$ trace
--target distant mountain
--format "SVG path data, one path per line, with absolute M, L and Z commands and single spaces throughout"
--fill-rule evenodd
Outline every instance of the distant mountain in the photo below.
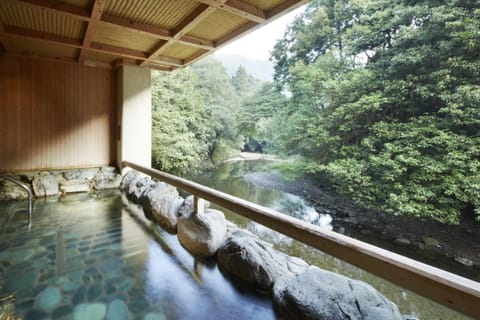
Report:
M 219 55 L 216 54 L 215 56 L 224 66 L 228 74 L 231 76 L 235 75 L 238 68 L 241 64 L 245 68 L 247 72 L 256 78 L 265 81 L 273 81 L 273 77 L 274 71 L 273 64 L 269 61 L 263 61 L 251 59 L 238 55 L 221 54 Z

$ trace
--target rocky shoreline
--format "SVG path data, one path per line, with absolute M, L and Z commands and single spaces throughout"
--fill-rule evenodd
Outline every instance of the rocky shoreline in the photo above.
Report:
M 480 223 L 473 221 L 464 221 L 458 226 L 443 225 L 435 221 L 418 220 L 413 218 L 396 216 L 377 211 L 359 208 L 353 201 L 329 188 L 323 188 L 315 186 L 309 180 L 291 181 L 285 180 L 279 171 L 246 173 L 242 179 L 260 187 L 284 191 L 303 197 L 313 202 L 317 212 L 330 214 L 333 218 L 334 231 L 341 232 L 364 241 L 379 239 L 392 244 L 387 248 L 405 254 L 411 251 L 424 252 L 426 256 L 441 255 L 453 261 L 466 271 L 464 275 L 480 281 Z

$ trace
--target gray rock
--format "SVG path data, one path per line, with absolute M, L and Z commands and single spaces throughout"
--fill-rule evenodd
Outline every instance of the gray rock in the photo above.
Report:
M 162 182 L 158 182 L 151 186 L 151 187 L 148 191 L 143 194 L 140 200 L 140 204 L 142 205 L 145 215 L 150 219 L 153 219 L 152 204 L 156 203 L 158 199 L 162 197 L 166 194 L 170 194 L 173 196 L 178 196 L 178 193 L 175 187 Z
M 352 319 L 367 320 L 403 320 L 397 307 L 374 288 L 363 282 L 351 279 L 335 273 L 310 266 L 305 272 L 292 276 L 279 278 L 275 283 L 273 289 L 273 295 L 274 305 L 285 319 L 311 319 L 319 320 L 323 319 L 336 320 Z
M 59 289 L 55 287 L 49 287 L 45 289 L 39 294 L 39 296 L 37 302 L 40 309 L 48 312 L 52 310 L 60 303 L 62 296 Z
M 270 290 L 277 279 L 283 276 L 290 276 L 305 271 L 308 266 L 306 262 L 298 258 L 292 257 L 278 251 L 271 247 L 271 245 L 261 240 L 254 236 L 249 232 L 239 229 L 231 234 L 219 250 L 217 255 L 219 265 L 228 272 L 264 290 Z
M 417 316 L 413 315 L 402 315 L 402 320 L 420 320 Z
M 59 187 L 58 178 L 54 175 L 50 174 L 50 172 L 41 172 L 35 176 L 32 182 L 34 193 L 36 197 L 44 197 L 49 196 L 58 195 L 59 191 Z
M 456 262 L 468 267 L 472 267 L 474 264 L 475 263 L 471 260 L 467 258 L 456 256 L 454 259 Z
M 148 217 L 147 211 L 151 210 L 152 219 L 159 223 L 162 228 L 170 232 L 175 233 L 177 230 L 177 219 L 179 210 L 185 200 L 178 195 L 177 189 L 164 183 L 157 183 L 154 188 L 150 189 L 146 194 L 145 199 L 146 197 L 146 203 L 144 206 L 144 210 Z
M 119 299 L 115 299 L 109 304 L 106 319 L 109 320 L 130 320 L 131 318 L 128 308 L 124 302 L 125 301 L 123 301 Z
M 76 320 L 100 320 L 104 318 L 106 314 L 106 308 L 105 304 L 99 303 L 93 303 L 85 304 L 87 303 L 83 304 L 79 304 L 75 307 L 73 319 Z
M 139 173 L 137 171 L 131 170 L 129 171 L 123 175 L 122 180 L 120 185 L 120 189 L 123 191 L 127 191 L 132 181 L 139 179 L 141 177 Z
M 88 192 L 90 191 L 90 181 L 87 179 L 74 179 L 70 180 L 66 180 L 60 183 L 60 191 L 65 194 L 67 193 Z
M 194 196 L 192 195 L 190 195 L 186 197 L 185 200 L 178 213 L 179 216 L 186 215 L 190 215 L 194 210 Z M 203 202 L 204 209 L 210 207 L 210 202 L 205 200 Z
M 25 199 L 29 198 L 27 193 L 24 189 L 17 185 L 5 179 L 1 178 L 0 179 L 0 200 L 10 200 L 21 199 Z M 21 178 L 17 176 L 10 176 L 13 178 L 21 181 Z
M 136 203 L 141 204 L 142 203 L 141 199 L 148 191 L 156 186 L 154 182 L 148 177 L 140 177 L 132 180 L 129 185 L 127 191 L 127 198 L 132 201 Z
M 395 239 L 394 242 L 395 243 L 399 245 L 401 245 L 406 246 L 411 245 L 411 241 L 408 239 L 400 237 L 400 238 Z
M 227 232 L 227 236 L 225 237 L 229 238 L 232 234 L 241 229 L 236 224 L 228 220 L 226 220 Z M 249 232 L 245 230 L 243 230 L 246 232 Z M 252 235 L 253 237 L 253 234 Z
M 87 169 L 70 170 L 63 172 L 63 176 L 65 180 L 85 179 L 90 180 L 97 174 L 98 170 L 98 168 L 85 168 Z
M 106 172 L 100 171 L 93 177 L 92 182 L 92 187 L 97 190 L 114 189 L 119 188 L 122 180 L 122 176 L 117 173 L 113 172 Z
M 437 239 L 431 237 L 425 236 L 423 238 L 424 243 L 426 247 L 436 247 L 440 245 L 440 241 Z
M 185 215 L 178 218 L 177 228 L 179 241 L 188 251 L 195 255 L 205 257 L 214 255 L 225 240 L 226 234 L 226 221 L 223 212 L 212 209 L 207 209 L 204 213 Z

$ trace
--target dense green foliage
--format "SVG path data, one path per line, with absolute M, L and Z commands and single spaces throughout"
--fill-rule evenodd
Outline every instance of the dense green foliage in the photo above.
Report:
M 430 217 L 446 223 L 458 223 L 463 209 L 473 207 L 480 216 L 480 1 L 341 0 L 317 0 L 310 4 L 307 10 L 292 23 L 283 39 L 277 43 L 273 55 L 276 71 L 275 75 L 279 89 L 287 90 L 291 96 L 275 117 L 280 119 L 280 129 L 273 142 L 286 154 L 297 156 L 298 160 L 289 166 L 298 173 L 311 175 L 328 179 L 340 190 L 351 195 L 359 204 L 397 214 L 419 217 Z
M 189 69 L 167 76 L 154 75 L 154 160 L 159 167 L 179 173 L 212 161 L 222 161 L 246 142 L 254 141 L 263 150 L 283 154 L 294 160 L 281 165 L 291 173 L 330 183 L 365 207 L 381 209 L 392 214 L 434 219 L 446 223 L 458 223 L 463 212 L 472 212 L 480 219 L 480 2 L 472 0 L 419 1 L 401 0 L 314 0 L 289 27 L 283 39 L 277 42 L 272 54 L 275 65 L 275 84 L 267 83 L 261 85 L 241 67 L 231 79 L 218 61 L 207 59 Z
M 224 160 L 238 152 L 244 146 L 244 136 L 239 132 L 235 123 L 245 100 L 255 93 L 260 83 L 246 72 L 241 66 L 234 77 L 230 78 L 220 62 L 212 58 L 207 58 L 190 67 L 171 74 L 152 72 L 152 162 L 156 168 L 182 175 L 192 174 Z
M 210 142 L 215 135 L 216 124 L 212 124 L 212 114 L 203 107 L 204 103 L 202 97 L 195 89 L 194 85 L 196 81 L 195 75 L 188 68 L 176 73 L 167 75 L 156 72 L 152 72 L 152 99 L 153 103 L 152 110 L 152 162 L 155 167 L 180 174 L 184 174 L 189 170 L 199 169 L 207 160 L 210 147 Z

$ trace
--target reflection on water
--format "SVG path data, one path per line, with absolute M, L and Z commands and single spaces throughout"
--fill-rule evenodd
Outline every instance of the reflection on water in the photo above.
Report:
M 102 320 L 110 311 L 118 316 L 109 315 L 107 319 L 118 319 L 120 315 L 130 314 L 130 318 L 139 320 L 164 319 L 276 319 L 269 297 L 259 294 L 251 288 L 227 279 L 213 262 L 195 260 L 178 242 L 177 237 L 151 226 L 151 222 L 145 220 L 140 209 L 133 204 L 123 205 L 119 192 L 108 194 L 92 195 L 86 194 L 63 197 L 59 199 L 35 200 L 32 230 L 27 230 L 25 206 L 23 202 L 0 203 L 0 298 L 13 294 L 17 316 L 22 319 L 92 319 L 93 315 Z M 0 299 L 0 311 L 3 303 Z
M 217 170 L 194 178 L 195 181 L 214 188 L 223 192 L 228 193 L 270 208 L 327 229 L 332 231 L 332 217 L 327 214 L 317 212 L 313 206 L 306 200 L 298 196 L 281 191 L 257 187 L 250 183 L 246 183 L 243 179 L 243 175 L 256 170 L 268 163 L 264 161 L 241 161 L 237 162 L 228 162 Z
M 450 320 L 471 319 L 382 279 L 351 265 L 263 226 L 242 217 L 226 209 L 222 209 L 225 213 L 228 219 L 256 234 L 263 239 L 274 244 L 276 248 L 291 255 L 303 258 L 307 262 L 328 270 L 369 283 L 399 306 L 401 313 L 416 316 L 423 320 Z M 332 216 L 320 214 L 303 198 L 280 191 L 263 188 L 244 181 L 243 174 L 260 171 L 271 162 L 265 161 L 240 161 L 227 163 L 215 171 L 194 178 L 195 181 L 216 189 L 276 210 L 303 220 L 331 229 Z

